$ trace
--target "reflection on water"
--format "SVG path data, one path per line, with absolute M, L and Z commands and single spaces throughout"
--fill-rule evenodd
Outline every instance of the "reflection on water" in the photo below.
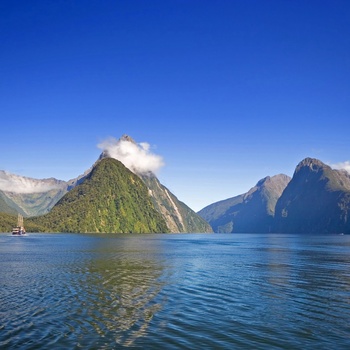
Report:
M 242 348 L 265 349 L 331 349 L 350 349 L 350 236 L 246 235 L 114 235 L 34 234 L 28 237 L 10 237 L 0 234 L 0 349 L 112 349 L 116 348 L 151 349 L 223 349 Z
M 81 282 L 83 291 L 82 306 L 85 310 L 85 317 L 101 337 L 109 332 L 113 332 L 117 343 L 128 346 L 133 344 L 138 337 L 146 335 L 148 326 L 154 314 L 162 308 L 160 301 L 155 299 L 165 283 L 160 280 L 163 273 L 162 263 L 158 260 L 154 260 L 155 252 L 151 240 L 147 241 L 148 245 L 143 252 L 133 251 L 134 246 L 132 240 L 125 239 L 122 243 L 119 251 L 108 252 L 108 248 L 103 241 L 96 252 L 97 256 L 87 264 L 87 278 Z M 82 313 L 83 309 L 77 312 Z
M 0 348 L 11 348 L 19 345 L 25 347 L 37 342 L 45 349 L 49 345 L 75 346 L 88 348 L 93 344 L 101 349 L 111 342 L 125 346 L 131 346 L 138 337 L 146 336 L 148 327 L 155 313 L 162 309 L 162 298 L 156 298 L 165 282 L 162 261 L 156 258 L 160 252 L 159 247 L 154 246 L 155 240 L 145 240 L 142 244 L 137 237 L 109 237 L 62 235 L 32 235 L 24 240 L 2 236 L 1 254 L 0 291 L 1 303 L 0 308 L 1 324 Z

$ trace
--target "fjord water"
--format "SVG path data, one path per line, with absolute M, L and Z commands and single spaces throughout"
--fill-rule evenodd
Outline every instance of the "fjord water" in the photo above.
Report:
M 280 235 L 276 234 L 220 235 L 213 234 L 157 235 L 101 235 L 63 234 L 31 234 L 27 237 L 14 237 L 0 234 L 0 349 L 115 349 L 124 348 L 155 349 L 163 348 L 172 349 L 350 349 L 350 235 Z

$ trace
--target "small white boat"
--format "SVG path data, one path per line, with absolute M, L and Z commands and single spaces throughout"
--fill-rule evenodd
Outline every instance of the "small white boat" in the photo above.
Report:
M 23 216 L 20 214 L 18 214 L 18 219 L 17 226 L 13 227 L 12 234 L 14 236 L 22 236 L 26 235 L 26 231 L 23 224 Z

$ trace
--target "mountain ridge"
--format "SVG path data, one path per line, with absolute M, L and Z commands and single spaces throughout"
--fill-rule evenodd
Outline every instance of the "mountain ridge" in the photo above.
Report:
M 345 171 L 333 169 L 319 160 L 314 158 L 304 158 L 297 166 L 290 182 L 276 204 L 276 211 L 274 227 L 274 232 L 286 232 L 290 233 L 294 232 L 307 233 L 340 233 L 345 232 L 350 233 L 350 220 L 348 220 L 350 212 L 350 175 Z
M 103 150 L 99 157 L 93 165 L 81 175 L 68 181 L 58 180 L 54 178 L 40 180 L 31 178 L 23 177 L 13 174 L 12 178 L 3 179 L 10 183 L 16 180 L 27 185 L 28 188 L 35 187 L 37 192 L 33 193 L 20 193 L 8 191 L 4 191 L 0 192 L 4 199 L 9 205 L 10 209 L 6 205 L 6 211 L 14 209 L 27 217 L 48 214 L 65 195 L 84 182 L 90 175 L 96 165 L 103 159 L 113 159 L 107 150 Z M 155 208 L 163 217 L 168 225 L 166 230 L 175 233 L 196 232 L 212 232 L 211 226 L 184 203 L 182 202 L 164 186 L 160 183 L 156 176 L 151 171 L 139 173 L 133 169 L 132 172 L 141 179 L 148 188 L 149 194 Z M 128 135 L 123 135 L 118 142 L 123 142 L 123 146 L 129 143 L 137 147 L 137 143 Z M 39 187 L 45 188 L 50 185 L 57 188 L 52 188 L 48 191 L 38 192 Z
M 272 177 L 268 176 L 258 181 L 256 185 L 247 192 L 237 196 L 221 201 L 212 204 L 204 208 L 197 213 L 212 225 L 214 232 L 224 233 L 243 232 L 270 232 L 272 228 L 274 214 L 276 202 L 289 181 L 290 177 L 284 174 L 279 174 Z

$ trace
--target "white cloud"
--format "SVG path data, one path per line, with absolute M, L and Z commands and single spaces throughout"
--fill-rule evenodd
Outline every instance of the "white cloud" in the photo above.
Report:
M 144 142 L 138 144 L 133 142 L 128 139 L 123 139 L 117 140 L 114 138 L 109 138 L 98 145 L 99 148 L 106 152 L 112 158 L 116 159 L 120 161 L 130 170 L 135 173 L 143 174 L 149 172 L 156 173 L 164 164 L 162 157 L 151 152 L 149 144 Z
M 53 189 L 57 189 L 62 188 L 62 184 L 56 183 L 52 183 L 56 181 L 54 180 L 46 179 L 42 180 L 34 179 L 13 174 L 9 173 L 5 171 L 0 171 L 0 190 L 9 192 L 22 193 L 41 193 L 49 191 Z
M 350 161 L 346 161 L 344 162 L 340 162 L 335 164 L 331 164 L 331 167 L 335 169 L 339 169 L 346 170 L 349 174 L 350 172 Z

